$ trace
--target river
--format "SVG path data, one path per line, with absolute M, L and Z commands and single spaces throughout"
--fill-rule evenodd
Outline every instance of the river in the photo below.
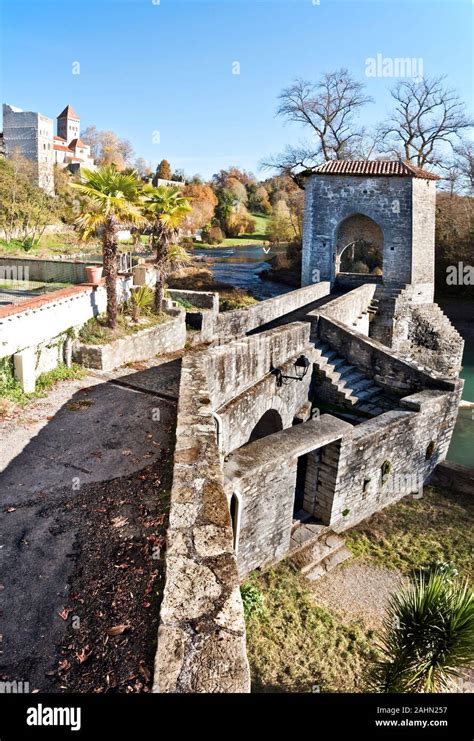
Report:
M 193 254 L 214 258 L 215 262 L 210 266 L 215 279 L 249 291 L 258 299 L 262 300 L 285 293 L 294 289 L 288 286 L 259 278 L 258 273 L 268 266 L 266 260 L 277 252 L 284 253 L 285 248 L 272 248 L 268 256 L 263 251 L 263 247 L 250 245 L 245 247 L 236 247 L 193 250 Z M 462 377 L 465 381 L 463 396 L 464 401 L 474 402 L 474 303 L 450 299 L 440 301 L 440 305 L 465 340 Z M 474 467 L 474 408 L 460 408 L 457 421 L 448 453 L 448 460 Z

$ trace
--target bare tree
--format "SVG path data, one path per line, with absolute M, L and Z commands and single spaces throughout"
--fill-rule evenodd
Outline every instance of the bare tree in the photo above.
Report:
M 403 80 L 392 89 L 391 94 L 395 104 L 390 120 L 380 126 L 380 134 L 385 143 L 385 151 L 407 160 L 420 167 L 439 164 L 445 156 L 446 146 L 451 150 L 456 140 L 472 123 L 466 114 L 464 105 L 457 93 L 452 89 L 445 87 L 443 76 L 438 78 L 417 80 Z
M 460 173 L 463 189 L 467 191 L 468 194 L 472 196 L 474 191 L 474 146 L 472 141 L 463 141 L 454 148 L 455 160 L 456 165 Z
M 316 83 L 298 79 L 279 95 L 280 104 L 276 114 L 289 121 L 302 124 L 312 136 L 314 143 L 302 144 L 295 148 L 288 146 L 282 154 L 261 163 L 263 168 L 276 168 L 280 173 L 288 174 L 298 182 L 298 171 L 311 169 L 322 162 L 333 159 L 348 159 L 359 155 L 364 141 L 367 136 L 367 131 L 357 125 L 355 119 L 360 109 L 373 99 L 365 94 L 363 83 L 357 82 L 345 68 L 326 74 Z

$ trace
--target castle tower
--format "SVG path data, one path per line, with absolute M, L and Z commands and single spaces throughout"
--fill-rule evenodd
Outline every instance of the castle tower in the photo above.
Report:
M 15 106 L 3 103 L 3 137 L 7 159 L 17 154 L 33 162 L 35 166 L 35 182 L 50 194 L 54 194 L 54 168 L 53 133 L 53 120 L 37 112 L 25 111 Z
M 352 281 L 353 288 L 358 283 L 379 281 L 388 284 L 406 284 L 414 287 L 420 300 L 432 303 L 434 288 L 434 249 L 436 181 L 439 177 L 403 161 L 363 161 L 335 160 L 323 163 L 306 180 L 302 270 L 302 286 L 317 281 Z M 344 252 L 362 244 L 370 245 L 383 257 L 382 276 L 342 272 Z
M 57 118 L 57 135 L 66 140 L 68 145 L 72 140 L 80 138 L 80 119 L 78 115 L 70 105 L 68 105 Z

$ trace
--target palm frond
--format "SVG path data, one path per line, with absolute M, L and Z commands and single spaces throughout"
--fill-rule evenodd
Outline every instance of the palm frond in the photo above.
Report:
M 463 668 L 472 665 L 474 658 L 474 608 L 473 595 L 466 582 L 451 579 L 436 568 L 430 573 L 421 571 L 413 575 L 407 587 L 392 595 L 388 605 L 380 639 L 381 656 L 371 672 L 371 684 L 376 691 L 395 692 L 437 691 L 448 688 L 451 678 L 458 676 Z

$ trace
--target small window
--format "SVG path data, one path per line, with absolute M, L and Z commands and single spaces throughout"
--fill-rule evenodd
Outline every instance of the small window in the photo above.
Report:
M 435 447 L 436 447 L 435 441 L 431 440 L 426 449 L 425 456 L 425 460 L 429 460 L 432 458 L 435 451 Z

